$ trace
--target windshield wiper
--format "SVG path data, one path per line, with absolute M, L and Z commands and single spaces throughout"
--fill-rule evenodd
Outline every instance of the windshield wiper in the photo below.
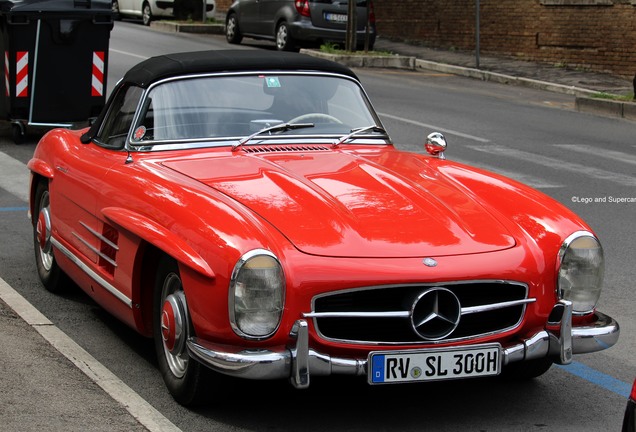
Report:
M 383 134 L 388 135 L 387 131 L 383 128 L 379 126 L 375 125 L 371 125 L 365 127 L 353 129 L 350 133 L 340 138 L 337 142 L 333 144 L 333 148 L 336 148 L 343 144 L 350 139 L 358 135 L 369 131 L 378 132 Z
M 264 128 L 242 139 L 236 144 L 232 146 L 232 151 L 234 151 L 241 146 L 242 146 L 261 134 L 275 132 L 284 132 L 290 130 L 313 127 L 316 126 L 312 123 L 281 123 L 276 125 L 267 127 Z

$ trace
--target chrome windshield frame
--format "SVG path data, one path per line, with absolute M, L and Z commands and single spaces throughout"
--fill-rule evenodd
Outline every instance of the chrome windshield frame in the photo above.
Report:
M 233 146 L 242 140 L 246 136 L 236 136 L 180 139 L 137 142 L 133 140 L 133 135 L 140 122 L 144 107 L 152 90 L 161 85 L 171 82 L 195 79 L 269 75 L 286 76 L 308 76 L 331 77 L 342 79 L 352 82 L 357 86 L 374 121 L 379 128 L 385 129 L 364 88 L 359 81 L 349 76 L 330 72 L 312 71 L 285 71 L 264 69 L 252 71 L 193 74 L 167 78 L 154 82 L 145 89 L 137 107 L 125 144 L 124 150 L 131 153 L 140 152 L 150 152 L 172 150 L 179 150 Z M 271 140 L 294 143 L 310 141 L 321 144 L 332 144 L 343 136 L 341 134 L 314 134 L 265 136 L 253 141 L 250 145 L 262 144 Z M 385 145 L 391 143 L 387 135 L 380 136 L 371 134 L 358 135 L 355 139 L 365 139 L 365 145 L 374 144 Z

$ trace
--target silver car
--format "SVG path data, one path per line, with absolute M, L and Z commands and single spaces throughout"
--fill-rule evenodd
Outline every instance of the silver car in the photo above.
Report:
M 277 50 L 288 51 L 296 51 L 302 46 L 316 46 L 328 42 L 342 45 L 345 41 L 348 16 L 348 2 L 341 0 L 235 0 L 228 10 L 226 17 L 226 40 L 232 44 L 239 44 L 244 37 L 276 41 Z M 373 49 L 376 35 L 375 20 L 372 1 L 356 0 L 357 30 L 356 36 L 358 48 L 362 48 L 368 39 L 368 49 Z
M 174 17 L 174 0 L 168 0 L 164 1 L 158 0 L 113 0 L 113 12 L 119 17 L 132 17 L 141 18 L 144 25 L 149 25 L 152 20 L 158 17 L 165 17 L 170 18 Z M 210 18 L 214 17 L 216 5 L 215 0 L 206 0 L 206 18 Z

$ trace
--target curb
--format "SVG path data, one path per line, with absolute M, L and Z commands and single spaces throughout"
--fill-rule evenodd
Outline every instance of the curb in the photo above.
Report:
M 546 90 L 559 93 L 577 96 L 590 96 L 598 92 L 574 86 L 570 86 L 532 79 L 528 78 L 512 76 L 480 69 L 445 64 L 432 61 L 418 59 L 416 62 L 416 68 L 430 70 L 468 77 L 480 80 L 527 87 L 535 89 Z
M 636 121 L 636 102 L 621 101 L 584 97 L 577 97 L 575 103 L 575 107 L 577 111 L 595 114 L 608 117 L 621 118 L 629 120 Z
M 395 55 L 353 54 L 349 55 L 326 53 L 320 51 L 308 49 L 300 49 L 301 53 L 333 61 L 349 67 L 394 68 L 412 70 L 416 69 L 416 61 L 415 57 Z
M 174 21 L 152 21 L 149 26 L 154 29 L 167 32 L 180 33 L 207 34 L 224 34 L 224 24 L 215 24 L 193 23 L 181 23 Z

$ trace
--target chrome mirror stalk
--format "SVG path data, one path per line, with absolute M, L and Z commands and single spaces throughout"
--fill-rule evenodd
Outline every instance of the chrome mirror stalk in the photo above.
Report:
M 438 156 L 438 159 L 445 160 L 444 152 L 447 147 L 447 142 L 443 134 L 437 132 L 433 132 L 427 136 L 425 144 L 425 148 L 428 153 L 434 156 Z

